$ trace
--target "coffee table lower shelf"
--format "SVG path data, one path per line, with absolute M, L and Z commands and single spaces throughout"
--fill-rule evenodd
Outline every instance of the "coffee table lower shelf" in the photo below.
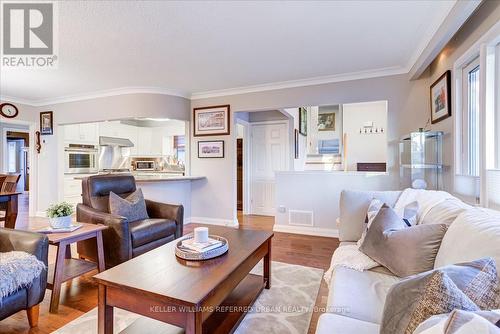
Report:
M 254 303 L 266 285 L 266 280 L 260 275 L 248 274 L 222 303 L 220 306 L 221 311 L 214 312 L 203 324 L 203 333 L 233 333 L 243 319 L 247 312 Z M 152 319 L 145 317 L 141 317 L 119 333 L 122 334 L 150 333 L 161 334 L 179 334 L 184 333 L 184 329 L 174 326 Z M 225 313 L 223 310 L 229 310 Z M 236 312 L 230 312 L 231 310 Z

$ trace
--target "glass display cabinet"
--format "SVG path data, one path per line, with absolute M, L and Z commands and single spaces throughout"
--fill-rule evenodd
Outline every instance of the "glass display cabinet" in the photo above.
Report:
M 400 182 L 401 187 L 406 188 L 410 187 L 420 189 L 441 190 L 443 185 L 443 169 L 442 152 L 443 132 L 439 131 L 419 131 L 408 134 L 402 137 L 399 144 Z

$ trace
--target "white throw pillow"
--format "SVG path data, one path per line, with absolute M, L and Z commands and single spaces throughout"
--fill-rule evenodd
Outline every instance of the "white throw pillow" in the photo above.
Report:
M 444 237 L 437 255 L 434 268 L 442 267 L 447 265 L 468 262 L 485 257 L 491 257 L 495 259 L 497 268 L 500 268 L 500 212 L 492 210 L 479 208 L 474 208 L 465 211 L 459 215 L 455 221 L 451 224 Z M 500 278 L 500 269 L 498 272 Z
M 487 311 L 471 312 L 459 310 L 455 310 L 450 313 L 438 315 L 431 317 L 419 325 L 413 333 L 414 334 L 496 334 L 500 333 L 500 329 L 496 324 L 500 319 L 500 310 L 492 311 Z

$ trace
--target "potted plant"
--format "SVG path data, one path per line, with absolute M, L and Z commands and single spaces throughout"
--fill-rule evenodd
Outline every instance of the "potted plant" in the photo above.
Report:
M 72 219 L 71 215 L 73 214 L 74 210 L 71 204 L 65 202 L 61 202 L 63 203 L 54 204 L 50 206 L 47 210 L 47 215 L 50 219 L 50 226 L 55 229 L 66 228 L 70 227 L 72 223 Z

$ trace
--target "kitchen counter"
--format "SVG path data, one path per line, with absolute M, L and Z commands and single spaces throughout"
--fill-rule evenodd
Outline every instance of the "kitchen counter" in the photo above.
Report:
M 149 175 L 142 173 L 138 175 L 133 174 L 137 183 L 152 182 L 163 182 L 186 181 L 190 181 L 201 180 L 207 178 L 204 176 L 191 176 L 173 175 L 166 173 L 162 174 L 160 173 L 156 173 Z M 75 180 L 82 180 L 87 177 L 92 175 L 88 175 L 83 176 L 79 175 L 74 177 Z M 105 174 L 99 174 L 99 175 L 107 175 Z M 98 175 L 98 174 L 93 174 L 94 175 Z M 112 173 L 109 175 L 113 175 Z
M 191 181 L 204 179 L 207 177 L 203 176 L 186 176 L 164 175 L 136 175 L 135 178 L 137 183 L 150 182 L 158 182 L 179 181 Z

